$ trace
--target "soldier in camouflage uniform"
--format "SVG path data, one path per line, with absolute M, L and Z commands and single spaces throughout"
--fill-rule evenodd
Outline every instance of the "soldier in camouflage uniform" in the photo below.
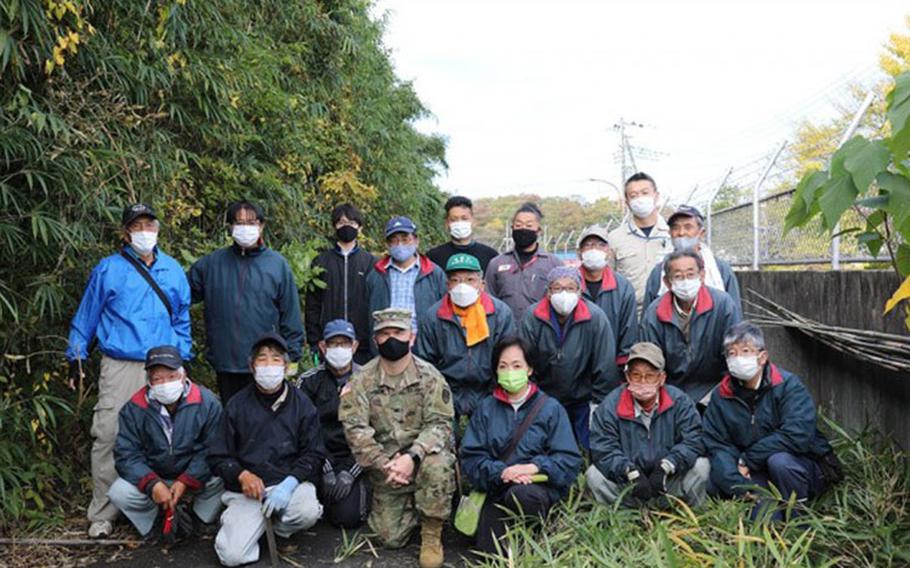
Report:
M 368 472 L 374 489 L 372 508 L 368 521 L 370 528 L 379 535 L 385 546 L 392 548 L 405 546 L 414 528 L 421 523 L 420 567 L 425 568 L 442 566 L 443 552 L 441 541 L 442 525 L 451 512 L 452 496 L 455 488 L 454 473 L 455 456 L 451 446 L 453 416 L 452 394 L 444 378 L 433 366 L 409 353 L 413 337 L 410 310 L 392 308 L 373 312 L 374 337 L 380 355 L 362 367 L 341 390 L 339 415 L 349 446 L 359 465 Z

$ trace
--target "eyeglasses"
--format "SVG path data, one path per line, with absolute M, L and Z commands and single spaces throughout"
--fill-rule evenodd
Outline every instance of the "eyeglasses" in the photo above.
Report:
M 557 286 L 553 287 L 549 287 L 548 290 L 550 293 L 555 294 L 563 292 L 577 293 L 580 289 L 576 286 L 568 286 L 570 287 L 562 286 Z
M 639 384 L 653 384 L 658 382 L 660 378 L 660 372 L 649 372 L 645 373 L 637 372 L 628 372 L 626 375 L 629 382 Z

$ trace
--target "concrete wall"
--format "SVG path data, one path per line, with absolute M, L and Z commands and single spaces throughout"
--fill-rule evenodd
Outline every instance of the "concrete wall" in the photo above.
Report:
M 771 360 L 801 377 L 810 389 L 816 402 L 828 415 L 847 427 L 860 429 L 868 424 L 894 439 L 905 449 L 910 449 L 910 374 L 892 372 L 873 364 L 857 360 L 794 330 L 774 327 L 765 329 Z M 887 316 L 882 315 L 883 305 L 900 283 L 894 272 L 849 270 L 837 272 L 781 271 L 737 272 L 744 299 L 749 299 L 748 289 L 752 289 L 803 316 L 826 324 L 907 335 L 902 319 L 904 311 L 897 309 Z M 747 304 L 744 308 L 748 318 L 750 308 Z

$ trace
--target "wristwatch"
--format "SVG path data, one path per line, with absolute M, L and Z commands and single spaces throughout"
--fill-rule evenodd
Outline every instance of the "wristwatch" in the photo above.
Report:
M 415 470 L 419 467 L 421 460 L 421 458 L 414 450 L 410 449 L 405 453 L 411 457 L 414 463 Z

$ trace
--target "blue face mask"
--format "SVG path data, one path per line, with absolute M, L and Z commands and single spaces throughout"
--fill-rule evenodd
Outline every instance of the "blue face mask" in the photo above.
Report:
M 413 243 L 412 245 L 394 245 L 390 247 L 390 256 L 397 262 L 403 262 L 411 258 L 415 255 L 417 248 Z

